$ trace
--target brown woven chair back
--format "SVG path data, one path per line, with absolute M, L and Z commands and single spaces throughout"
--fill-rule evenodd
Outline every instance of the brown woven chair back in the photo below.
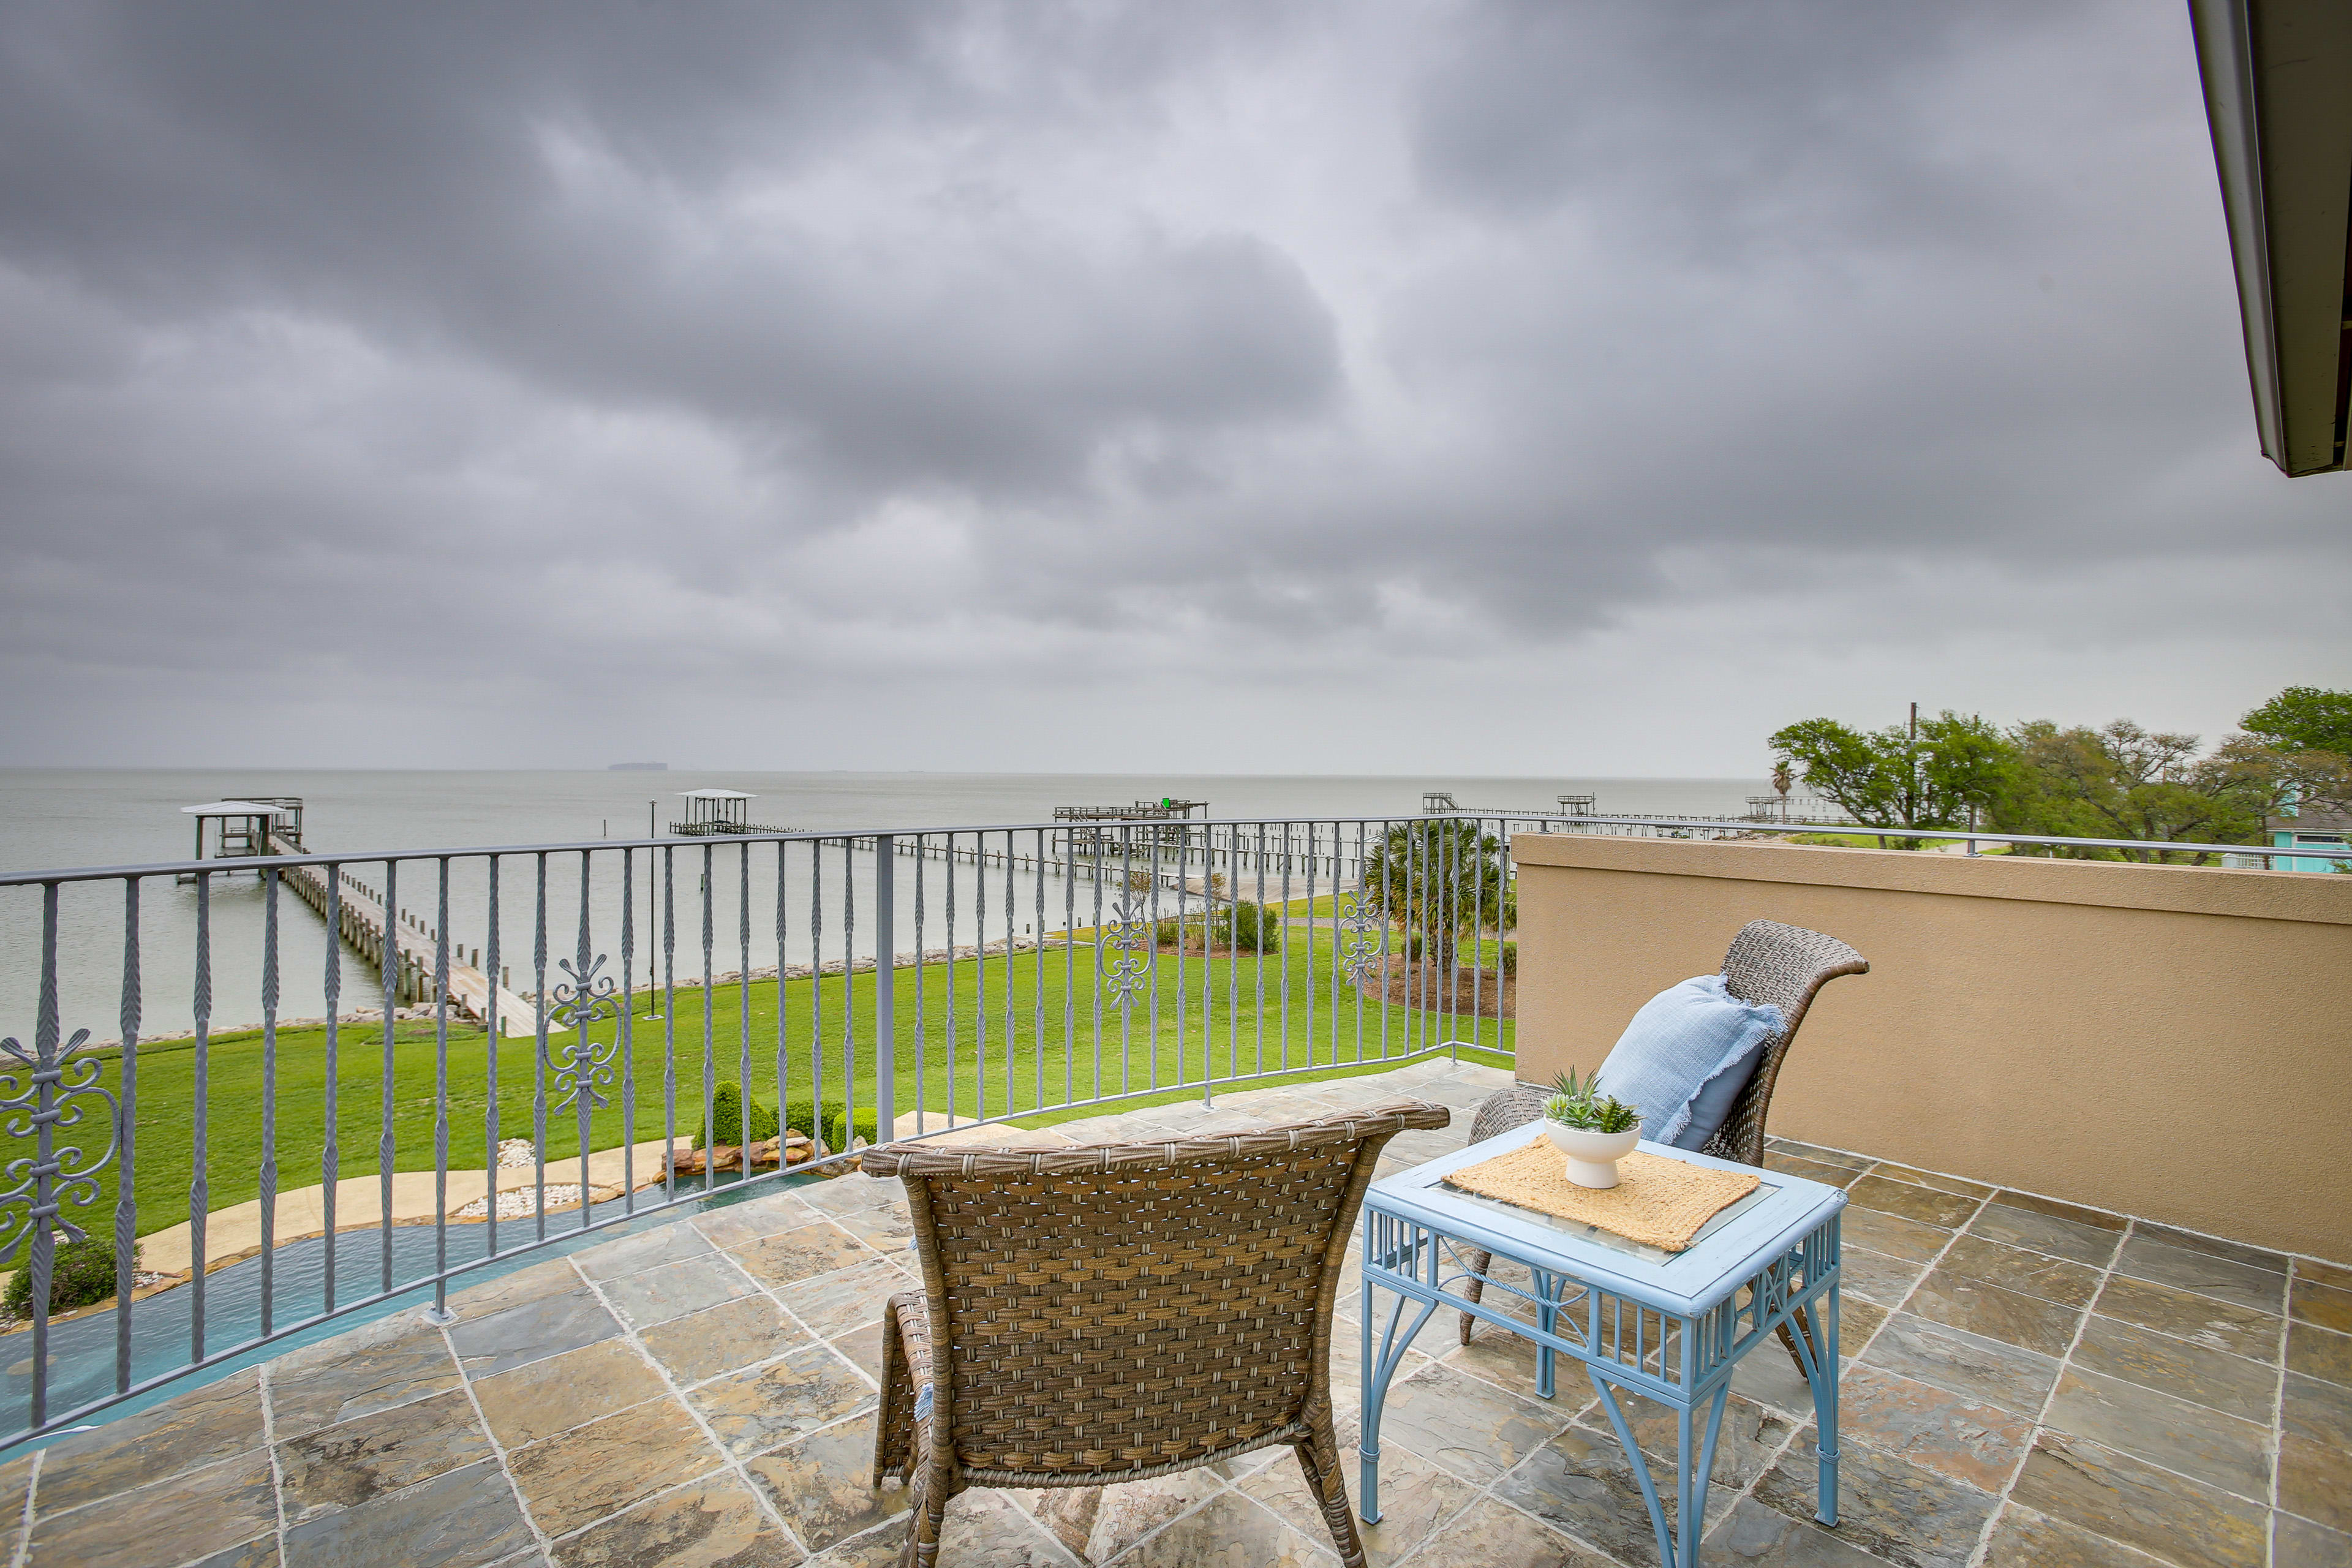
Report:
M 938 1506 L 961 1487 L 1097 1485 L 1156 1476 L 1280 1442 L 1329 1447 L 1328 1360 L 1331 1311 L 1355 1217 L 1382 1147 L 1398 1131 L 1447 1125 L 1444 1107 L 1404 1101 L 1351 1116 L 1180 1142 L 1034 1151 L 974 1151 L 909 1144 L 867 1152 L 864 1170 L 905 1180 L 924 1289 L 908 1383 L 929 1380 L 932 1402 L 921 1412 L 887 1388 L 877 1473 L 911 1473 Z M 1318 1467 L 1336 1488 L 1336 1447 Z
M 1858 952 L 1838 939 L 1804 928 L 1760 919 L 1745 924 L 1730 944 L 1721 973 L 1727 991 L 1747 1002 L 1777 1005 L 1783 1016 L 1783 1028 L 1768 1042 L 1747 1085 L 1734 1102 L 1721 1127 L 1700 1152 L 1751 1165 L 1762 1164 L 1767 1115 L 1777 1076 L 1803 1018 L 1822 987 L 1833 977 L 1868 973 L 1869 964 Z

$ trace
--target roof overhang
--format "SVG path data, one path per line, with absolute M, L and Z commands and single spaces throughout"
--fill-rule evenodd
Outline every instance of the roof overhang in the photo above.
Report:
M 2352 392 L 2352 6 L 2344 0 L 2189 0 L 2242 306 L 2242 321 L 2262 450 L 2291 477 L 2347 468 L 2347 392 Z

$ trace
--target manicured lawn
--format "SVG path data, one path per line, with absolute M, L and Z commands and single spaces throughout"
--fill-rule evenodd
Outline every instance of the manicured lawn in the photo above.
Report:
M 894 972 L 895 1103 L 902 1120 L 920 1102 L 929 1113 L 1001 1116 L 1221 1079 L 1378 1060 L 1444 1041 L 1446 1020 L 1363 997 L 1335 970 L 1330 930 L 1291 926 L 1283 952 L 1208 957 L 1163 950 L 1124 1008 L 1097 979 L 1097 950 L 1088 943 Z M 608 1100 L 588 1121 L 592 1150 L 700 1129 L 707 1090 L 733 1080 L 766 1102 L 817 1092 L 829 1111 L 849 1100 L 869 1110 L 875 1095 L 873 973 L 840 977 L 785 982 L 780 1040 L 776 981 L 715 987 L 679 988 L 665 1019 L 648 1020 L 649 994 L 634 996 L 624 1058 L 617 1019 L 591 1025 L 590 1040 L 614 1046 Z M 257 1198 L 265 1148 L 274 1143 L 281 1193 L 320 1183 L 331 1089 L 341 1178 L 376 1173 L 387 1105 L 385 1058 L 380 1026 L 341 1026 L 331 1063 L 324 1027 L 279 1031 L 274 1054 L 275 1127 L 265 1122 L 266 1047 L 257 1030 L 215 1037 L 204 1055 L 208 1208 Z M 434 1169 L 436 1110 L 446 1098 L 450 1165 L 480 1168 L 493 1136 L 488 1114 L 496 1083 L 497 1138 L 530 1137 L 543 1087 L 550 1161 L 578 1152 L 580 1122 L 529 1037 L 490 1041 L 479 1028 L 450 1028 L 443 1076 L 433 1023 L 398 1024 L 391 1048 L 389 1111 L 393 1169 Z M 142 1235 L 189 1218 L 199 1053 L 177 1040 L 138 1052 L 135 1187 Z M 1450 1031 L 1466 1042 L 1509 1053 L 1513 1024 L 1462 1016 Z M 100 1174 L 100 1197 L 66 1215 L 100 1233 L 110 1228 L 119 1162 Z M 94 1096 L 81 1127 L 60 1131 L 59 1142 L 103 1143 Z M 121 1062 L 110 1053 L 99 1081 L 120 1093 Z M 551 1056 L 578 1037 L 551 1034 Z

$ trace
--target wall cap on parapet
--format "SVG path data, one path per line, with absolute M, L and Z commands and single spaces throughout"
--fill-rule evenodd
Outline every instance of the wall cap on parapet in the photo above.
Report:
M 2352 926 L 2352 875 L 2152 865 L 2000 855 L 1970 857 L 1946 853 L 1799 846 L 1770 840 L 1716 841 L 1522 832 L 1511 837 L 1517 865 L 1895 891 Z

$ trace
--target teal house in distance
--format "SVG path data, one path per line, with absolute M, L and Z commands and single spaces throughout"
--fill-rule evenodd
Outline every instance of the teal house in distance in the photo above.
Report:
M 2307 845 L 2323 852 L 2314 857 L 2273 861 L 2276 869 L 2316 872 L 2341 871 L 2352 868 L 2352 816 L 2318 808 L 2289 808 L 2284 814 L 2265 818 L 2265 829 L 2273 847 L 2296 849 Z

